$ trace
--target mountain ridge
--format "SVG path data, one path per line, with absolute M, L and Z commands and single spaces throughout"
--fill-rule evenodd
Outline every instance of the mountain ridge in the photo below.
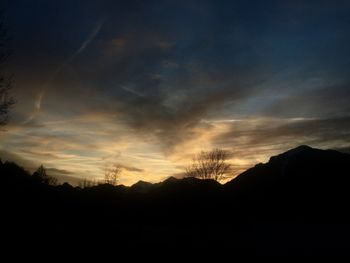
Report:
M 263 167 L 267 165 L 271 165 L 277 162 L 283 162 L 283 165 L 288 165 L 288 162 L 293 159 L 297 159 L 301 157 L 313 156 L 313 155 L 317 156 L 330 154 L 331 155 L 336 155 L 344 157 L 350 158 L 350 156 L 348 153 L 344 153 L 336 150 L 328 149 L 324 149 L 326 150 L 311 147 L 307 145 L 301 145 L 296 147 L 279 154 L 270 157 L 268 163 L 259 163 L 243 172 L 231 180 L 221 185 L 223 186 L 233 184 L 242 176 L 244 176 L 246 173 L 250 173 L 254 168 Z M 156 183 L 152 183 L 146 182 L 141 180 L 134 184 L 129 187 L 132 188 L 139 184 L 144 184 L 145 187 L 147 184 L 150 188 L 154 188 L 162 186 L 164 184 L 178 183 L 182 180 L 186 181 L 190 181 L 194 179 L 189 179 L 185 177 L 181 178 L 176 178 L 171 176 L 161 182 Z M 197 179 L 199 183 L 199 180 L 206 181 L 208 180 Z M 288 169 L 285 166 L 284 169 Z
M 13 163 L 0 163 L 0 195 L 2 202 L 3 226 L 1 230 L 5 240 L 15 237 L 16 242 L 22 238 L 35 236 L 47 241 L 50 245 L 56 242 L 58 247 L 65 243 L 74 248 L 79 243 L 83 248 L 100 246 L 104 252 L 106 247 L 129 249 L 165 249 L 182 248 L 213 251 L 233 251 L 236 255 L 265 254 L 273 255 L 277 253 L 288 255 L 294 250 L 303 255 L 330 253 L 348 253 L 350 246 L 348 239 L 350 232 L 350 216 L 348 212 L 348 206 L 350 202 L 350 187 L 349 172 L 350 155 L 333 151 L 321 150 L 305 147 L 297 148 L 275 156 L 266 163 L 254 166 L 224 185 L 212 180 L 203 180 L 195 178 L 169 179 L 157 184 L 142 182 L 129 187 L 104 184 L 85 188 L 73 187 L 68 184 L 53 186 L 37 181 L 22 169 Z M 113 243 L 109 243 L 110 237 L 114 237 Z

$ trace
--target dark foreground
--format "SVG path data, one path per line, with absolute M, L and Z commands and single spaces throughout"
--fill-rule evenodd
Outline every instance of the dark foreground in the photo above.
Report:
M 333 151 L 324 151 L 302 146 L 271 158 L 267 164 L 260 164 L 245 172 L 229 183 L 222 185 L 210 180 L 200 180 L 193 178 L 177 179 L 171 178 L 161 183 L 153 185 L 141 182 L 131 187 L 104 185 L 82 189 L 65 184 L 60 186 L 52 186 L 39 182 L 14 163 L 1 163 L 1 198 L 2 214 L 1 231 L 4 244 L 3 249 L 14 249 L 19 250 L 34 246 L 51 253 L 75 252 L 83 250 L 84 255 L 93 251 L 103 251 L 113 254 L 144 251 L 155 252 L 203 254 L 211 252 L 230 254 L 234 256 L 275 256 L 310 255 L 347 256 L 350 250 L 350 218 L 349 214 L 350 188 L 350 155 Z

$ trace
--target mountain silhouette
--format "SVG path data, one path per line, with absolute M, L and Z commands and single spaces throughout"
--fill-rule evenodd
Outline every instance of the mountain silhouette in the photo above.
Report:
M 299 219 L 304 218 L 310 220 L 322 216 L 322 220 L 343 220 L 348 217 L 347 212 L 343 207 L 346 207 L 350 199 L 350 195 L 348 190 L 350 183 L 350 155 L 332 150 L 325 150 L 315 149 L 308 146 L 300 146 L 279 155 L 271 157 L 268 163 L 264 164 L 259 164 L 241 174 L 236 178 L 225 185 L 226 189 L 237 196 L 244 197 L 247 202 L 254 203 L 257 209 L 262 206 L 265 210 L 269 208 L 270 215 L 283 212 L 291 216 L 296 215 Z
M 231 181 L 226 184 L 226 186 L 233 186 L 236 184 L 249 184 L 249 180 L 253 183 L 254 179 L 261 180 L 266 184 L 273 180 L 283 180 L 284 178 L 290 180 L 304 180 L 299 183 L 304 184 L 310 180 L 316 180 L 312 183 L 317 183 L 317 181 L 327 180 L 328 182 L 340 180 L 348 181 L 348 175 L 350 155 L 332 150 L 324 150 L 316 149 L 303 145 L 276 156 L 271 157 L 268 163 L 264 164 L 259 164 L 252 168 L 244 172 Z
M 171 177 L 162 182 L 153 184 L 141 181 L 130 187 L 104 184 L 86 188 L 74 187 L 68 184 L 53 186 L 41 182 L 17 165 L 10 162 L 0 163 L 0 184 L 3 216 L 2 231 L 6 238 L 20 240 L 23 246 L 30 244 L 28 237 L 36 236 L 54 243 L 65 240 L 62 244 L 73 246 L 79 244 L 86 248 L 97 249 L 100 245 L 102 250 L 107 246 L 129 249 L 179 249 L 224 251 L 233 251 L 237 255 L 281 255 L 298 254 L 302 255 L 345 254 L 349 251 L 350 219 L 347 211 L 350 199 L 350 155 L 336 151 L 315 149 L 308 146 L 300 146 L 271 158 L 267 163 L 252 167 L 224 185 L 212 180 L 203 180 L 191 177 L 179 179 Z M 115 236 L 113 245 L 106 240 Z
M 142 181 L 139 181 L 130 187 L 130 191 L 142 193 L 145 193 L 150 191 L 156 187 L 158 185 L 147 182 L 140 180 Z

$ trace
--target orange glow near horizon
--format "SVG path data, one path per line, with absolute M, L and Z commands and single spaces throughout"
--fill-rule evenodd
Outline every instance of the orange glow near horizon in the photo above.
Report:
M 152 182 L 159 182 L 171 176 L 180 176 L 185 172 L 185 167 L 191 163 L 193 155 L 201 151 L 206 151 L 216 147 L 222 148 L 233 152 L 233 157 L 230 161 L 234 170 L 232 178 L 257 163 L 267 161 L 270 156 L 294 146 L 292 143 L 275 145 L 270 146 L 265 144 L 250 145 L 250 134 L 259 127 L 283 121 L 290 123 L 304 120 L 285 120 L 259 119 L 204 121 L 211 126 L 196 126 L 186 131 L 192 135 L 185 140 L 178 142 L 171 147 L 160 142 L 157 137 L 157 132 L 145 134 L 140 134 L 118 119 L 119 114 L 97 113 L 89 113 L 69 119 L 57 119 L 43 113 L 35 118 L 43 125 L 31 126 L 25 124 L 9 125 L 6 133 L 1 134 L 2 139 L 5 143 L 1 150 L 12 148 L 13 158 L 20 157 L 16 161 L 31 171 L 41 164 L 50 169 L 53 174 L 69 181 L 69 177 L 93 180 L 103 180 L 105 167 L 117 163 L 124 167 L 119 183 L 130 186 L 140 180 Z M 223 144 L 217 139 L 224 134 L 232 130 L 232 123 L 236 123 L 237 128 L 233 129 L 232 140 L 228 145 Z

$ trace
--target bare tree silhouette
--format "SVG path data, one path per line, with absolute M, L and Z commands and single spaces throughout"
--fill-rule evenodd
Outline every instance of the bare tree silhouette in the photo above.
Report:
M 8 41 L 7 34 L 7 30 L 6 30 L 3 18 L 0 13 L 0 125 L 5 125 L 8 120 L 8 113 L 11 108 L 15 103 L 14 99 L 9 95 L 9 91 L 12 86 L 12 82 L 10 77 L 6 77 L 3 71 L 3 67 L 10 54 L 9 50 L 6 45 Z
M 122 171 L 122 166 L 118 165 L 119 164 L 115 164 L 110 168 L 107 167 L 105 170 L 105 183 L 113 185 L 116 185 L 118 181 L 120 175 Z
M 46 184 L 51 185 L 57 185 L 57 179 L 54 177 L 48 175 L 46 171 L 46 168 L 42 165 L 41 164 L 35 172 L 31 175 L 39 181 Z
M 194 177 L 202 179 L 212 179 L 218 181 L 220 181 L 228 177 L 231 173 L 231 164 L 227 163 L 227 161 L 232 154 L 228 151 L 220 149 L 214 149 L 210 151 L 203 151 L 195 156 L 193 159 L 193 163 L 186 169 L 186 177 Z

